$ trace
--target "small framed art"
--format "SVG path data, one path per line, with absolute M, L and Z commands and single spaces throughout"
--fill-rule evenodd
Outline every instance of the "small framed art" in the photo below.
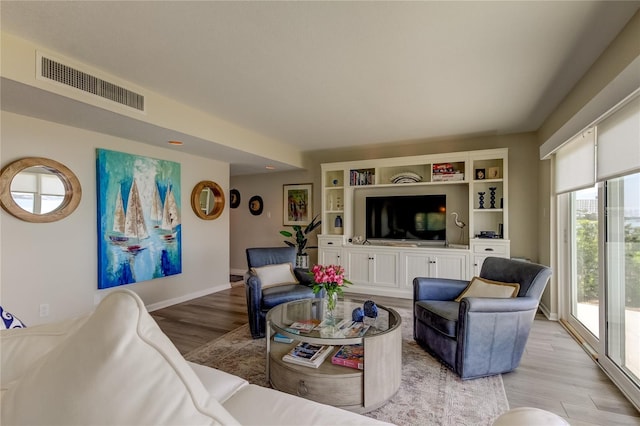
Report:
M 311 221 L 313 212 L 312 205 L 312 186 L 311 182 L 306 184 L 287 184 L 283 185 L 283 225 L 308 225 Z
M 485 169 L 483 168 L 481 169 L 475 169 L 475 179 L 478 180 L 484 180 L 485 178 Z

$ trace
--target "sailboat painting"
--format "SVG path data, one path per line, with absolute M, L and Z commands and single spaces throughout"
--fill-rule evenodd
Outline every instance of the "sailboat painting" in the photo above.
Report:
M 174 275 L 182 272 L 180 164 L 173 162 L 102 149 L 97 149 L 98 239 L 98 289 L 104 289 Z

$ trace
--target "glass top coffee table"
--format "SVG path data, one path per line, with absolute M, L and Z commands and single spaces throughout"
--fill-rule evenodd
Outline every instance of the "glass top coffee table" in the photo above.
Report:
M 369 326 L 363 336 L 348 329 L 353 309 L 363 306 L 364 301 L 348 299 L 338 301 L 336 326 L 323 326 L 325 308 L 323 299 L 313 298 L 284 303 L 273 308 L 268 312 L 266 332 L 267 341 L 266 368 L 267 378 L 275 389 L 338 407 L 361 413 L 375 409 L 387 402 L 397 391 L 400 385 L 401 371 L 401 316 L 394 310 L 377 304 L 379 314 L 375 320 L 366 317 L 364 324 Z M 282 358 L 301 341 L 315 345 L 335 346 L 331 352 L 318 368 L 285 362 Z M 364 348 L 364 361 L 362 370 L 333 364 L 330 359 L 342 346 L 362 344 Z M 289 330 L 294 323 L 307 323 L 316 328 L 298 333 Z M 290 343 L 280 343 L 273 340 L 276 333 L 294 340 Z

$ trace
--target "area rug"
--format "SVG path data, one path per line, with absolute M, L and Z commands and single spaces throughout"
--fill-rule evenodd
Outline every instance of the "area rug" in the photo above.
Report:
M 501 376 L 497 375 L 492 377 L 463 381 L 426 352 L 413 340 L 411 311 L 405 309 L 396 309 L 402 317 L 402 377 L 400 389 L 394 397 L 384 406 L 364 415 L 399 425 L 490 425 L 494 419 L 509 408 Z M 270 387 L 266 380 L 265 369 L 266 339 L 252 339 L 247 324 L 186 354 L 185 358 L 190 361 L 216 368 L 241 377 L 254 384 L 266 387 Z

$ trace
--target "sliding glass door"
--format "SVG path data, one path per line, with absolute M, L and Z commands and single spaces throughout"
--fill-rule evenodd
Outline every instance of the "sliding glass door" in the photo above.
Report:
M 607 335 L 606 348 L 607 358 L 625 375 L 640 386 L 640 182 L 640 173 L 606 181 L 606 242 L 605 246 L 606 258 L 606 331 Z
M 564 318 L 590 347 L 597 360 L 628 396 L 637 398 L 640 387 L 640 172 L 618 178 L 606 180 L 590 188 L 574 191 L 563 195 L 569 199 L 566 210 L 568 234 L 567 243 L 569 265 L 567 277 L 569 284 L 568 314 Z
M 599 220 L 598 187 L 594 187 L 576 191 L 571 193 L 571 236 L 570 240 L 571 246 L 571 307 L 570 312 L 573 320 L 578 322 L 578 327 L 582 327 L 590 333 L 592 338 L 588 338 L 590 344 L 595 345 L 599 336 L 600 313 L 599 264 Z

